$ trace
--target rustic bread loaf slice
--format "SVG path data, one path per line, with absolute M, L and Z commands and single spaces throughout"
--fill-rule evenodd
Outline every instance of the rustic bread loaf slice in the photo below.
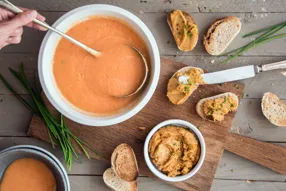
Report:
M 103 175 L 103 179 L 106 185 L 110 188 L 115 191 L 137 191 L 138 189 L 138 187 L 136 181 L 130 182 L 125 181 L 119 178 L 116 174 L 112 168 L 108 168 L 104 173 Z
M 286 126 L 286 107 L 285 103 L 278 98 L 275 94 L 268 92 L 266 93 L 265 93 L 262 99 L 261 105 L 264 116 L 273 124 L 277 126 Z
M 231 97 L 234 101 L 235 102 L 234 106 L 233 111 L 236 111 L 238 107 L 239 103 L 239 101 L 238 97 L 234 94 L 230 92 L 226 92 L 228 93 L 225 93 L 210 97 L 202 99 L 196 104 L 196 111 L 199 116 L 205 120 L 207 120 L 213 122 L 215 121 L 210 119 L 209 119 L 205 113 L 204 110 L 204 105 L 207 100 L 214 100 L 218 98 Z
M 113 153 L 112 152 L 111 161 L 112 167 L 117 176 L 126 181 L 131 182 L 136 180 L 139 174 L 139 171 L 137 162 L 136 157 L 132 148 L 127 144 L 120 144 L 120 145 L 116 147 Z
M 178 47 L 181 51 L 191 51 L 196 45 L 198 41 L 198 36 L 199 32 L 198 27 L 193 18 L 187 13 L 180 10 L 174 10 L 168 14 L 167 21 L 172 33 Z
M 238 17 L 230 16 L 222 19 L 217 20 L 211 25 L 206 34 L 204 37 L 204 45 L 207 52 L 212 55 L 219 55 L 224 51 L 237 35 L 240 32 L 241 28 L 241 23 Z

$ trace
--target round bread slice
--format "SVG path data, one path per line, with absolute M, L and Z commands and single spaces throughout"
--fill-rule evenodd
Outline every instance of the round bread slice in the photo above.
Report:
M 185 52 L 193 50 L 196 45 L 198 41 L 199 35 L 199 30 L 197 25 L 193 18 L 187 13 L 180 10 L 173 10 L 175 11 L 170 12 L 167 17 L 167 22 L 170 28 L 177 45 L 178 49 Z
M 185 67 L 184 67 L 179 70 L 173 74 L 174 75 L 170 78 L 174 78 L 172 77 L 176 76 L 176 74 L 180 72 L 184 74 L 190 70 L 190 69 L 195 68 L 201 71 L 201 74 L 205 73 L 204 72 L 201 68 L 189 66 Z M 178 102 L 172 100 L 171 101 L 169 96 L 168 96 L 170 101 L 175 104 L 180 105 L 178 104 L 183 104 L 192 94 L 199 86 L 201 84 L 196 84 L 196 87 L 191 91 L 189 96 L 187 96 L 183 99 L 182 99 Z M 168 86 L 167 91 L 169 91 L 170 81 L 169 79 Z
M 202 99 L 196 104 L 196 111 L 199 116 L 205 120 L 207 120 L 213 122 L 215 121 L 208 119 L 204 112 L 203 113 L 203 109 L 204 103 L 208 100 L 212 100 L 222 97 L 233 97 L 237 104 L 236 103 L 237 107 L 234 109 L 237 110 L 239 104 L 239 100 L 237 96 L 234 93 L 228 92 L 226 93 L 225 93 L 214 96 Z
M 136 157 L 132 148 L 127 144 L 121 144 L 117 146 L 113 152 L 111 157 L 111 161 L 112 167 L 117 176 L 124 180 L 128 182 L 131 182 L 136 180 L 139 174 L 139 171 L 137 162 Z
M 273 124 L 277 126 L 286 126 L 286 107 L 285 103 L 278 98 L 275 94 L 268 92 L 266 93 L 265 93 L 262 99 L 261 105 L 264 116 Z
M 211 25 L 206 34 L 204 37 L 204 45 L 207 52 L 212 55 L 219 55 L 224 51 L 237 35 L 240 32 L 241 28 L 241 23 L 238 17 L 230 16 L 222 19 L 217 20 Z
M 115 173 L 112 168 L 108 168 L 104 173 L 103 175 L 103 179 L 106 185 L 110 188 L 115 191 L 137 191 L 138 189 L 137 183 L 136 181 L 130 182 L 125 181 L 119 178 Z

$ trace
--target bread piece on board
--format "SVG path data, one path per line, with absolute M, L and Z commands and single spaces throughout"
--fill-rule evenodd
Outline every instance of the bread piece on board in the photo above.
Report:
M 110 188 L 115 191 L 137 191 L 138 189 L 138 187 L 136 181 L 130 182 L 125 181 L 119 178 L 115 173 L 112 168 L 108 168 L 104 173 L 103 175 L 103 179 L 106 185 Z
M 204 37 L 204 45 L 207 52 L 212 55 L 220 55 L 229 45 L 238 34 L 240 32 L 241 28 L 241 23 L 238 17 L 230 16 L 222 19 L 216 20 L 210 27 Z
M 275 94 L 268 92 L 266 93 L 265 93 L 262 99 L 261 105 L 264 116 L 273 124 L 277 126 L 286 126 L 286 107 L 285 103 L 278 98 Z
M 111 161 L 112 167 L 117 176 L 126 181 L 131 182 L 136 180 L 139 174 L 139 171 L 137 162 L 136 157 L 132 148 L 127 144 L 120 144 L 120 145 L 116 147 L 113 153 L 112 152 Z
M 178 74 L 182 74 L 184 75 L 191 70 L 194 69 L 200 72 L 200 74 L 203 74 L 205 72 L 200 68 L 189 66 L 182 68 L 175 73 L 173 75 L 169 80 L 167 88 L 167 96 L 172 103 L 176 105 L 183 104 L 192 94 L 199 86 L 201 84 L 197 83 L 194 83 L 190 86 L 189 91 L 190 92 L 184 93 L 182 92 L 177 90 L 180 83 L 178 82 L 178 78 L 176 77 Z
M 234 94 L 230 92 L 226 92 L 228 93 L 225 93 L 210 97 L 202 99 L 196 104 L 196 111 L 199 116 L 204 119 L 209 121 L 214 122 L 214 120 L 209 119 L 205 113 L 204 110 L 204 105 L 207 100 L 214 100 L 218 98 L 231 97 L 233 98 L 231 99 L 235 102 L 234 106 L 235 107 L 231 109 L 234 111 L 236 111 L 238 107 L 239 103 L 239 101 L 238 97 Z
M 180 10 L 174 10 L 168 14 L 167 21 L 172 33 L 178 47 L 181 51 L 191 51 L 196 45 L 198 41 L 198 36 L 199 32 L 198 27 L 193 18 L 187 13 Z

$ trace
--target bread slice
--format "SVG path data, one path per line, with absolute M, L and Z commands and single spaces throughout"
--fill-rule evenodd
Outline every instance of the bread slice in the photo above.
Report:
M 137 183 L 136 181 L 130 182 L 125 181 L 119 178 L 116 174 L 112 168 L 108 168 L 104 173 L 103 175 L 103 179 L 106 185 L 110 188 L 115 191 L 137 191 L 138 189 Z
M 224 51 L 237 35 L 240 32 L 241 28 L 241 23 L 238 17 L 230 16 L 222 19 L 217 20 L 211 25 L 206 34 L 204 37 L 204 45 L 207 52 L 212 55 L 219 55 Z
M 193 18 L 187 13 L 180 10 L 175 10 L 171 12 L 170 12 L 167 17 L 167 22 L 170 28 L 179 50 L 184 51 L 191 51 L 196 45 L 198 41 L 198 36 L 199 32 L 198 27 Z
M 286 107 L 285 103 L 278 98 L 275 94 L 268 92 L 266 93 L 265 93 L 262 99 L 261 105 L 264 116 L 273 124 L 277 126 L 286 126 Z
M 172 84 L 169 79 L 167 90 L 168 90 L 168 91 L 167 95 L 169 99 L 172 103 L 177 105 L 182 104 L 186 101 L 199 86 L 199 84 L 196 84 L 195 88 L 191 90 L 191 93 L 190 91 L 189 96 L 181 95 L 177 95 L 179 96 L 183 96 L 183 98 L 177 98 L 181 101 L 171 100 L 171 96 L 169 94 L 169 89 L 172 89 Z M 204 72 L 201 68 L 189 66 L 185 67 L 184 67 L 179 70 L 175 73 L 173 75 L 171 78 L 171 79 L 176 76 L 179 72 L 183 73 L 183 74 L 189 71 L 190 69 L 195 68 L 201 71 L 202 75 Z
M 213 122 L 215 121 L 208 119 L 203 110 L 204 103 L 208 100 L 214 100 L 221 97 L 233 97 L 236 103 L 237 108 L 234 108 L 235 110 L 236 111 L 238 107 L 239 103 L 239 101 L 238 97 L 234 94 L 230 92 L 226 92 L 228 93 L 225 93 L 214 96 L 202 99 L 196 104 L 196 111 L 199 116 L 205 120 L 207 120 Z
M 120 145 L 116 147 L 113 153 L 112 152 L 111 161 L 112 167 L 117 176 L 126 181 L 131 182 L 136 180 L 139 174 L 139 171 L 137 162 L 136 157 L 132 148 L 127 144 L 120 144 Z

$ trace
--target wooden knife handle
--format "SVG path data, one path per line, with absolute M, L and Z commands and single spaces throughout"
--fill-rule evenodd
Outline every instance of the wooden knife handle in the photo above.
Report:
M 227 137 L 225 145 L 225 149 L 231 152 L 263 166 L 273 170 L 279 173 L 286 175 L 286 147 L 281 146 L 256 140 L 251 138 L 246 137 L 231 133 Z

